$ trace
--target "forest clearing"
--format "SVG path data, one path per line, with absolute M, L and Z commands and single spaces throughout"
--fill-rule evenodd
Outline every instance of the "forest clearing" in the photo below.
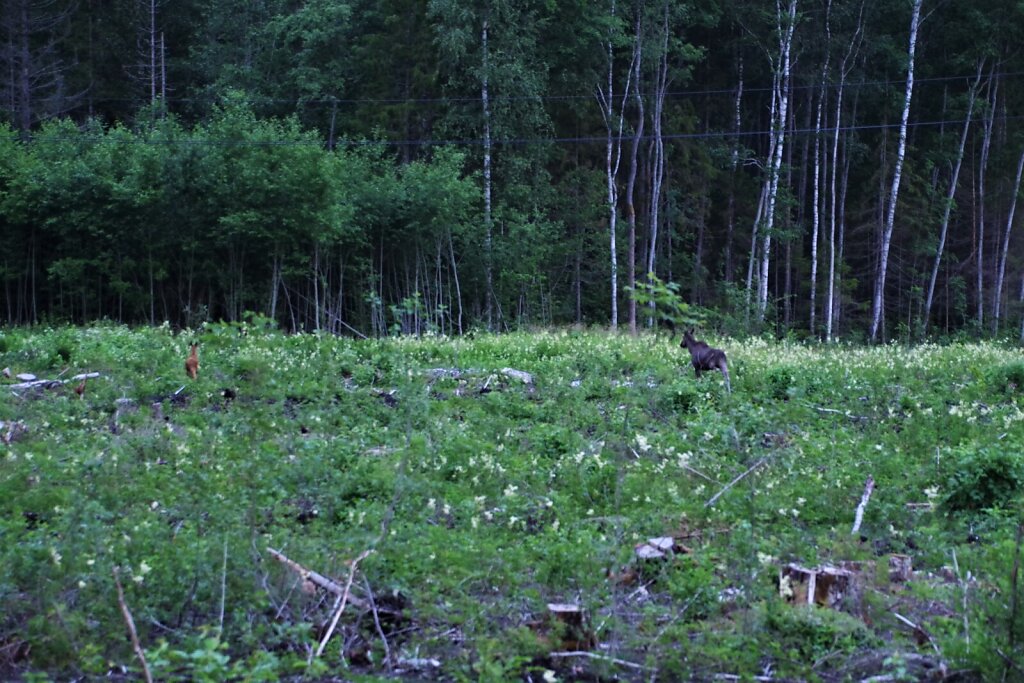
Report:
M 1019 349 L 994 342 L 909 346 L 814 345 L 709 337 L 708 343 L 728 354 L 731 394 L 716 370 L 697 378 L 678 337 L 573 331 L 365 340 L 311 334 L 285 335 L 260 318 L 246 324 L 209 324 L 199 331 L 113 326 L 5 329 L 0 334 L 0 567 L 0 677 L 18 680 L 274 681 L 279 680 L 744 680 L 777 681 L 1021 680 L 1024 670 L 1024 595 L 1020 575 L 1024 459 L 1024 360 Z

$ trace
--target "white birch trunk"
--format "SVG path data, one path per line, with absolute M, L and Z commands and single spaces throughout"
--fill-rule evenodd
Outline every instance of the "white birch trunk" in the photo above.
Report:
M 814 164 L 812 188 L 812 229 L 810 303 L 809 325 L 811 334 L 816 335 L 816 298 L 818 267 L 818 246 L 820 230 L 820 214 L 819 209 L 820 203 L 821 133 L 824 101 L 826 97 L 826 86 L 829 57 L 826 53 L 821 80 L 821 91 L 815 115 L 814 152 Z
M 998 81 L 993 72 L 994 81 L 992 87 L 990 106 L 988 114 L 985 121 L 978 180 L 978 220 L 976 262 L 976 317 L 979 332 L 982 328 L 984 311 L 984 254 L 985 230 L 985 182 L 987 175 L 987 166 L 990 153 L 991 142 L 997 101 Z
M 634 202 L 634 195 L 639 154 L 639 148 L 643 133 L 645 121 L 644 104 L 640 89 L 641 83 L 642 53 L 642 26 L 639 10 L 635 21 L 634 70 L 634 95 L 638 109 L 637 126 L 634 132 L 629 179 L 627 185 L 627 195 L 626 199 L 629 224 L 628 275 L 630 291 L 635 291 L 636 283 L 636 214 Z M 635 335 L 637 331 L 636 322 L 636 298 L 631 294 L 629 298 L 629 322 L 630 334 Z
M 839 148 L 843 101 L 846 80 L 851 68 L 851 59 L 859 49 L 863 28 L 863 12 L 864 6 L 862 2 L 856 29 L 849 44 L 847 51 L 840 64 L 834 117 L 833 122 L 834 130 L 831 175 L 830 179 L 829 240 L 828 293 L 825 311 L 826 324 L 825 337 L 827 343 L 832 341 L 833 327 L 837 317 L 835 310 L 836 296 L 836 278 L 837 251 L 836 239 L 837 205 L 844 206 L 840 215 L 844 215 L 848 164 L 844 166 L 844 181 L 841 195 L 837 194 L 836 182 L 839 171 Z
M 1011 232 L 1018 198 L 1020 193 L 1022 176 L 1024 169 L 1024 150 L 1022 152 L 1018 162 L 1013 194 L 1003 235 L 1002 243 L 998 258 L 998 266 L 996 280 L 994 288 L 993 315 L 993 333 L 998 335 L 1001 316 L 1001 304 L 1007 257 Z
M 778 96 L 778 114 L 772 124 L 772 133 L 776 141 L 774 148 L 774 155 L 770 162 L 769 179 L 769 189 L 767 199 L 765 227 L 761 257 L 761 278 L 759 282 L 758 315 L 759 322 L 764 320 L 768 297 L 768 286 L 772 233 L 774 225 L 774 217 L 785 138 L 785 127 L 787 122 L 791 60 L 790 51 L 796 20 L 797 0 L 790 0 L 785 25 L 783 23 L 781 0 L 777 0 L 777 25 L 779 33 L 779 58 L 781 71 L 777 80 Z
M 978 87 L 981 77 L 983 62 L 979 61 L 976 78 L 970 90 L 967 111 L 946 199 L 936 252 L 927 292 L 923 317 L 923 324 L 926 332 L 930 321 L 930 317 L 933 304 L 934 292 L 948 231 L 950 216 L 958 183 L 958 177 L 960 172 Z
M 738 81 L 734 106 L 734 138 L 732 144 L 730 167 L 730 189 L 728 198 L 727 217 L 727 229 L 724 262 L 724 278 L 726 282 L 732 282 L 732 246 L 735 223 L 735 180 L 739 157 L 739 136 L 741 128 L 741 108 L 743 88 L 743 61 L 741 55 L 738 60 Z
M 618 326 L 618 290 L 617 223 L 618 195 L 617 177 L 621 159 L 624 110 L 628 95 L 633 69 L 632 61 L 628 71 L 618 122 L 618 136 L 612 135 L 615 128 L 614 114 L 614 61 L 612 40 L 607 41 L 607 93 L 603 92 L 599 86 L 597 94 L 607 131 L 606 161 L 606 175 L 609 221 L 610 256 L 611 312 L 611 329 L 616 330 Z M 611 6 L 612 18 L 616 13 L 616 5 L 614 0 Z
M 914 0 L 911 20 L 908 53 L 908 69 L 904 104 L 901 121 L 896 161 L 879 252 L 879 263 L 874 290 L 872 317 L 870 332 L 870 341 L 876 341 L 884 312 L 884 293 L 889 253 L 904 159 L 905 155 L 909 113 L 913 91 L 914 71 L 914 61 L 922 0 Z
M 664 102 L 669 83 L 668 72 L 668 37 L 669 33 L 668 8 L 667 3 L 664 8 L 662 53 L 658 68 L 654 107 L 652 116 L 654 132 L 654 164 L 650 202 L 650 240 L 647 261 L 647 279 L 655 273 L 656 252 L 659 226 L 660 202 L 665 170 L 665 150 L 662 132 L 662 125 Z M 653 326 L 654 322 L 653 316 L 655 305 L 653 299 L 650 303 L 648 326 Z

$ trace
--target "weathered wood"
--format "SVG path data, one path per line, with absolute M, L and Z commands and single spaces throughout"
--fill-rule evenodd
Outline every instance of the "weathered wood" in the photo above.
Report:
M 68 379 L 36 379 L 35 375 L 27 374 L 20 374 L 16 377 L 22 381 L 16 384 L 7 385 L 11 390 L 23 389 L 28 389 L 37 387 L 50 388 L 63 385 L 70 382 L 79 382 L 86 379 L 97 378 L 102 375 L 98 372 L 93 372 L 76 375 Z

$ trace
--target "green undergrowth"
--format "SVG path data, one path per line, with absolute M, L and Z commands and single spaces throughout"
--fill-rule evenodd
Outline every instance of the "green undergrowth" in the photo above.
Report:
M 117 599 L 115 567 L 149 665 L 158 680 L 361 680 L 402 676 L 442 680 L 711 679 L 720 674 L 820 680 L 916 680 L 923 667 L 940 665 L 980 680 L 1024 667 L 1024 594 L 1014 572 L 1024 487 L 1024 360 L 1019 349 L 991 344 L 907 347 L 811 346 L 712 338 L 730 357 L 731 395 L 716 372 L 695 380 L 686 352 L 665 337 L 569 332 L 362 341 L 315 335 L 286 336 L 258 326 L 221 325 L 190 333 L 110 326 L 0 331 L 0 367 L 49 379 L 97 371 L 79 398 L 76 380 L 48 388 L 0 388 L 0 422 L 20 425 L 0 450 L 0 670 L 3 679 L 136 678 L 141 674 Z M 859 588 L 834 608 L 794 606 L 779 591 L 779 566 L 856 562 Z M 321 656 L 312 656 L 328 630 L 338 600 L 274 559 L 269 548 L 349 589 L 357 604 L 347 606 Z M 638 561 L 634 550 L 649 538 L 666 536 L 681 545 L 665 560 Z M 890 580 L 886 565 L 893 554 L 911 556 L 915 575 L 909 584 Z M 582 624 L 565 624 L 549 615 L 549 603 L 577 604 L 584 610 Z M 200 343 L 199 379 L 187 380 L 183 363 L 192 340 Z M 858 534 L 850 532 L 869 475 L 876 482 Z

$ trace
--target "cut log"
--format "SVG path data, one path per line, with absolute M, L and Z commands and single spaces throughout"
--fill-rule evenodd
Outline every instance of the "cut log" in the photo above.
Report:
M 11 422 L 0 421 L 0 441 L 8 445 L 23 438 L 27 434 L 29 430 L 26 424 L 21 421 L 9 421 Z
M 790 602 L 797 604 L 814 604 L 833 608 L 856 589 L 855 573 L 849 570 L 827 565 L 816 568 L 808 568 L 792 563 L 779 569 L 779 585 L 780 595 Z
M 892 583 L 904 583 L 910 580 L 913 574 L 912 563 L 912 559 L 909 555 L 895 554 L 889 555 L 889 578 Z
M 560 649 L 573 650 L 590 650 L 596 643 L 596 638 L 587 626 L 585 613 L 582 607 L 576 604 L 568 603 L 550 603 L 547 605 L 550 625 L 560 639 Z

